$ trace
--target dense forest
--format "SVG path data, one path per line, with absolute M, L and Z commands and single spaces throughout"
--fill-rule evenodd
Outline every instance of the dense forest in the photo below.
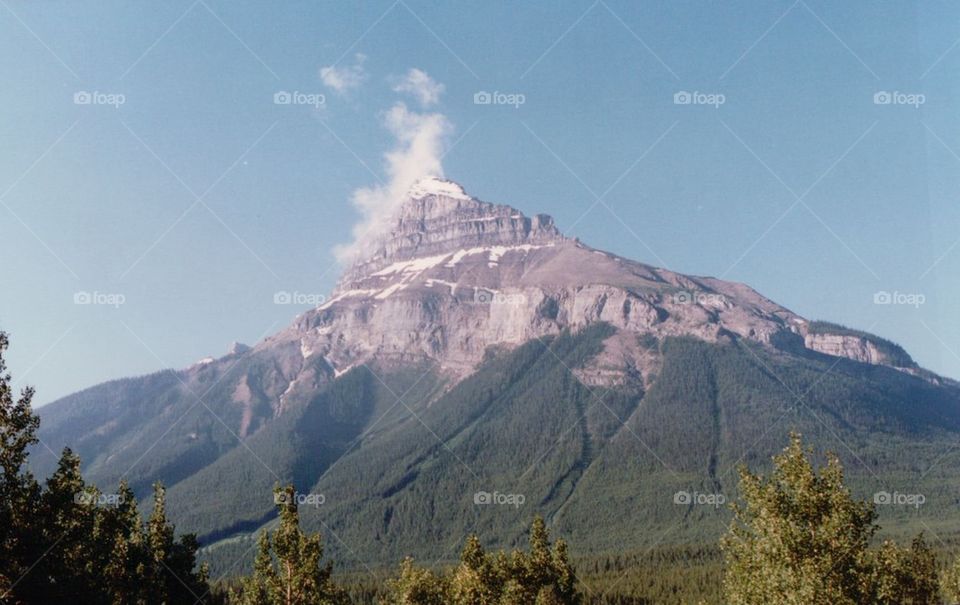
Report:
M 156 480 L 166 485 L 166 512 L 181 532 L 197 534 L 199 561 L 209 563 L 212 578 L 250 573 L 258 532 L 276 518 L 272 487 L 291 483 L 303 494 L 324 495 L 323 505 L 300 508 L 303 531 L 327 535 L 326 551 L 338 572 L 390 571 L 405 556 L 453 566 L 465 536 L 475 532 L 490 549 L 524 547 L 533 514 L 542 514 L 553 532 L 569 540 L 573 560 L 585 566 L 624 555 L 672 558 L 660 551 L 715 549 L 732 516 L 728 506 L 678 506 L 673 495 L 681 491 L 736 496 L 738 463 L 765 473 L 791 430 L 798 432 L 819 451 L 835 449 L 847 470 L 847 486 L 862 499 L 884 490 L 926 494 L 922 510 L 904 506 L 878 506 L 884 536 L 906 541 L 919 530 L 938 536 L 937 549 L 960 543 L 960 455 L 952 448 L 960 437 L 960 390 L 907 373 L 804 350 L 795 353 L 738 339 L 707 342 L 687 337 L 653 338 L 613 331 L 609 325 L 597 324 L 495 351 L 467 377 L 455 381 L 430 364 L 369 362 L 284 399 L 281 414 L 275 399 L 263 404 L 270 420 L 239 438 L 241 405 L 232 400 L 234 374 L 258 385 L 282 359 L 237 357 L 231 374 L 201 371 L 194 386 L 183 372 L 169 371 L 132 382 L 106 383 L 40 409 L 39 439 L 47 445 L 30 448 L 30 469 L 39 478 L 50 476 L 65 445 L 81 457 L 84 479 L 107 490 L 125 478 L 148 514 Z M 611 341 L 640 348 L 650 361 L 638 374 L 599 387 L 577 378 L 585 372 L 602 372 Z M 496 491 L 525 495 L 525 507 L 475 506 L 474 493 Z M 204 393 L 209 411 L 189 393 Z
M 31 408 L 32 388 L 15 394 L 4 360 L 8 336 L 0 335 L 0 602 L 25 604 L 68 602 L 119 604 L 234 603 L 248 605 L 377 603 L 381 605 L 566 605 L 716 602 L 739 604 L 931 604 L 960 599 L 960 559 L 951 564 L 919 534 L 905 544 L 876 539 L 879 528 L 875 506 L 852 497 L 839 459 L 827 453 L 823 465 L 795 432 L 766 475 L 754 474 L 744 465 L 739 470 L 739 497 L 732 507 L 734 518 L 718 545 L 701 548 L 666 547 L 572 560 L 564 538 L 552 539 L 545 520 L 538 516 L 531 519 L 526 547 L 488 553 L 479 534 L 464 535 L 459 560 L 451 565 L 403 558 L 389 573 L 339 574 L 325 556 L 320 533 L 303 531 L 294 486 L 274 486 L 276 515 L 259 536 L 250 574 L 211 578 L 205 565 L 197 563 L 198 541 L 190 534 L 178 536 L 167 514 L 165 488 L 155 483 L 148 513 L 142 513 L 131 487 L 121 482 L 115 493 L 103 492 L 83 480 L 79 456 L 65 448 L 54 471 L 42 484 L 27 469 L 28 449 L 36 444 L 39 420 Z

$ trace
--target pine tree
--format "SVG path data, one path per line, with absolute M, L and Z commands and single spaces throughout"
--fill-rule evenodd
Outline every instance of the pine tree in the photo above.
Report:
M 69 448 L 65 448 L 58 463 L 58 467 L 48 480 L 37 510 L 38 515 L 44 522 L 42 528 L 37 529 L 43 533 L 45 543 L 56 545 L 39 562 L 31 574 L 36 578 L 55 578 L 55 582 L 38 583 L 37 590 L 42 591 L 44 600 L 67 600 L 79 594 L 90 595 L 90 602 L 104 602 L 105 598 L 93 572 L 100 569 L 111 554 L 94 543 L 98 519 L 102 514 L 95 505 L 100 495 L 98 491 L 85 485 L 80 472 L 80 459 Z
M 511 554 L 501 551 L 497 554 L 494 564 L 500 577 L 504 580 L 500 600 L 501 605 L 508 605 L 529 602 L 535 599 L 536 594 L 531 588 L 527 576 L 528 563 L 526 554 L 516 549 Z
M 451 579 L 451 599 L 458 605 L 494 605 L 499 602 L 502 586 L 499 575 L 484 550 L 477 536 L 471 534 L 467 539 L 461 554 L 461 563 L 455 570 Z
M 266 605 L 274 602 L 271 598 L 270 587 L 277 585 L 277 579 L 274 568 L 269 535 L 264 529 L 259 535 L 257 553 L 255 557 L 252 576 L 241 579 L 242 593 L 238 595 L 234 594 L 232 600 L 244 605 Z
M 0 602 L 26 603 L 80 602 L 93 605 L 154 604 L 172 605 L 201 602 L 207 591 L 206 570 L 195 571 L 197 543 L 191 535 L 174 540 L 174 528 L 166 521 L 162 486 L 157 486 L 154 511 L 147 528 L 141 522 L 133 492 L 122 482 L 116 495 L 101 500 L 99 490 L 85 484 L 81 474 L 81 459 L 68 449 L 63 450 L 56 470 L 42 488 L 25 468 L 29 446 L 35 443 L 39 419 L 29 407 L 34 391 L 28 388 L 15 400 L 3 357 L 8 345 L 7 336 L 0 331 L 0 514 Z
M 576 578 L 569 560 L 566 543 L 560 539 L 552 548 L 543 518 L 537 517 L 531 526 L 530 553 L 517 550 L 509 555 L 501 550 L 494 558 L 486 552 L 476 535 L 468 535 L 462 551 L 459 564 L 450 574 L 448 580 L 434 575 L 429 571 L 415 567 L 411 559 L 405 559 L 401 566 L 399 577 L 389 583 L 390 595 L 383 605 L 434 605 L 441 602 L 447 605 L 579 605 L 582 598 L 576 588 Z
M 27 572 L 43 554 L 45 546 L 37 530 L 40 526 L 34 513 L 35 505 L 40 499 L 40 487 L 31 474 L 23 469 L 28 455 L 27 448 L 37 442 L 36 431 L 39 425 L 39 418 L 32 413 L 31 404 L 34 392 L 30 387 L 22 390 L 19 397 L 14 396 L 11 376 L 6 370 L 4 354 L 10 344 L 6 333 L 0 332 L 0 587 L 3 591 L 0 595 L 0 600 L 15 600 L 20 593 L 27 592 L 34 579 L 24 577 Z
M 131 489 L 125 482 L 121 482 L 117 494 L 119 498 L 115 508 L 105 509 L 106 513 L 98 518 L 97 538 L 98 550 L 109 552 L 110 556 L 99 572 L 104 589 L 110 596 L 110 602 L 117 605 L 133 600 L 134 596 L 145 592 L 145 578 L 148 565 L 147 547 L 136 499 Z
M 553 584 L 555 577 L 552 554 L 550 548 L 549 536 L 545 522 L 539 514 L 532 523 L 530 535 L 530 553 L 528 560 L 527 578 L 536 594 L 541 587 Z
M 162 601 L 168 604 L 179 603 L 195 603 L 207 590 L 207 569 L 203 564 L 196 574 L 193 570 L 196 565 L 197 539 L 191 534 L 185 534 L 176 541 L 174 526 L 167 521 L 166 492 L 162 483 L 158 482 L 153 485 L 153 509 L 147 522 L 145 539 L 141 541 L 147 550 L 147 573 L 146 584 L 154 595 L 162 595 Z
M 285 488 L 275 487 L 274 493 L 280 515 L 279 525 L 271 538 L 266 531 L 262 532 L 259 541 L 253 574 L 241 580 L 242 593 L 233 597 L 244 605 L 338 605 L 346 602 L 346 595 L 332 582 L 332 563 L 322 565 L 323 549 L 320 533 L 308 536 L 301 532 L 294 488 L 291 484 Z
M 552 557 L 552 562 L 555 574 L 554 581 L 559 602 L 568 605 L 578 605 L 581 601 L 581 596 L 576 587 L 577 579 L 573 568 L 569 559 L 567 543 L 561 538 L 558 538 L 554 546 Z
M 400 565 L 400 572 L 398 578 L 388 581 L 388 588 L 390 595 L 386 600 L 381 601 L 382 605 L 449 605 L 449 589 L 445 581 L 428 570 L 416 566 L 412 558 L 406 556 Z

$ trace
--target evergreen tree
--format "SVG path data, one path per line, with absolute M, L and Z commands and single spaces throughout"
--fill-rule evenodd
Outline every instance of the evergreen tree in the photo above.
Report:
M 174 528 L 165 519 L 163 486 L 156 486 L 154 510 L 147 527 L 141 522 L 133 492 L 122 482 L 117 493 L 105 498 L 95 487 L 86 485 L 82 477 L 80 459 L 69 449 L 64 449 L 56 469 L 43 488 L 25 468 L 29 446 L 35 443 L 39 419 L 31 410 L 32 389 L 24 389 L 19 398 L 14 398 L 3 355 L 8 346 L 7 336 L 0 331 L 0 603 L 45 603 L 80 602 L 93 605 L 158 604 L 170 605 L 203 603 L 207 590 L 205 567 L 195 573 L 197 542 L 191 535 L 174 540 Z
M 175 527 L 166 519 L 165 490 L 162 484 L 158 482 L 154 484 L 153 509 L 146 525 L 146 534 L 139 542 L 146 547 L 145 586 L 158 602 L 170 604 L 177 603 L 193 603 L 207 592 L 207 566 L 201 566 L 199 573 L 192 572 L 197 563 L 195 554 L 199 545 L 192 534 L 182 535 L 179 540 L 175 540 Z
M 577 579 L 569 558 L 567 542 L 559 537 L 554 546 L 552 557 L 552 563 L 555 574 L 554 585 L 558 602 L 570 605 L 578 605 L 581 601 L 581 596 L 576 587 Z
M 383 601 L 384 605 L 447 605 L 449 601 L 449 589 L 445 580 L 436 576 L 430 571 L 416 566 L 412 558 L 407 557 L 400 563 L 400 572 L 398 578 L 388 581 L 388 588 L 392 597 L 387 601 Z
M 458 605 L 495 605 L 499 600 L 502 589 L 501 576 L 485 552 L 476 535 L 469 535 L 461 553 L 461 561 L 458 567 L 454 570 L 451 580 L 451 600 Z
M 145 590 L 145 578 L 148 565 L 147 550 L 141 519 L 133 492 L 125 482 L 121 482 L 117 494 L 119 498 L 116 507 L 107 515 L 103 515 L 99 518 L 98 537 L 97 541 L 101 550 L 109 552 L 110 556 L 101 569 L 102 584 L 111 597 L 110 602 L 118 605 L 131 595 L 138 595 Z
M 31 404 L 34 392 L 32 388 L 24 388 L 16 398 L 11 384 L 12 378 L 6 370 L 4 354 L 10 343 L 5 333 L 0 332 L 0 474 L 0 571 L 0 600 L 15 600 L 19 589 L 23 591 L 24 576 L 44 552 L 42 540 L 36 530 L 40 527 L 34 510 L 40 496 L 40 486 L 29 472 L 24 471 L 28 446 L 37 443 L 36 434 L 40 419 L 32 413 Z
M 233 598 L 243 605 L 338 605 L 347 602 L 346 595 L 332 582 L 332 564 L 321 565 L 323 550 L 320 533 L 308 537 L 300 530 L 297 505 L 294 489 L 292 485 L 282 489 L 278 486 L 273 490 L 280 515 L 279 525 L 271 538 L 265 530 L 260 536 L 253 574 L 241 581 L 242 591 Z
M 31 575 L 37 582 L 33 583 L 33 598 L 40 597 L 51 600 L 66 600 L 77 595 L 97 595 L 103 592 L 97 581 L 94 573 L 109 556 L 109 550 L 97 548 L 95 531 L 102 513 L 95 506 L 86 504 L 96 502 L 101 494 L 94 489 L 86 486 L 80 473 L 80 459 L 69 448 L 65 448 L 58 463 L 58 467 L 48 480 L 36 511 L 37 517 L 44 520 L 43 526 L 35 530 L 41 532 L 43 543 L 55 545 L 37 564 Z M 44 579 L 55 579 L 51 583 Z
M 943 592 L 950 603 L 955 603 L 960 602 L 960 556 L 958 556 L 944 573 L 941 580 Z
M 530 552 L 515 551 L 509 555 L 501 551 L 494 558 L 485 552 L 477 536 L 471 535 L 466 539 L 458 565 L 447 578 L 436 576 L 429 571 L 415 566 L 409 557 L 402 562 L 399 577 L 389 582 L 390 595 L 383 605 L 434 605 L 440 603 L 447 605 L 579 605 L 582 598 L 576 588 L 576 579 L 568 557 L 566 542 L 559 540 L 552 548 L 543 518 L 537 517 L 531 527 Z

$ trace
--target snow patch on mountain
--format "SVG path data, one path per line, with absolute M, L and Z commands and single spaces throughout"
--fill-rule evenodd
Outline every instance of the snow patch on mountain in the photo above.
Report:
M 378 271 L 371 274 L 371 277 L 382 277 L 391 276 L 397 274 L 404 274 L 419 273 L 438 265 L 451 256 L 448 254 L 444 254 L 422 258 L 417 258 L 405 261 L 396 262 Z
M 437 177 L 431 176 L 420 179 L 412 185 L 409 191 L 409 197 L 416 199 L 428 196 L 443 196 L 451 199 L 466 200 L 472 199 L 458 183 Z

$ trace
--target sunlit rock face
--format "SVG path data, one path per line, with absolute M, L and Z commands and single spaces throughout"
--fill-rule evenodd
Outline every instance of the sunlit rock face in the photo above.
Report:
M 746 339 L 774 347 L 791 346 L 867 362 L 895 366 L 891 360 L 858 346 L 832 346 L 830 335 L 810 335 L 807 321 L 742 284 L 680 274 L 609 254 L 562 235 L 548 215 L 527 216 L 513 207 L 476 200 L 455 182 L 430 177 L 415 184 L 390 223 L 390 230 L 376 239 L 372 254 L 348 267 L 326 304 L 300 315 L 291 327 L 259 344 L 258 349 L 290 344 L 285 350 L 298 352 L 310 376 L 286 376 L 292 386 L 330 379 L 363 362 L 431 362 L 455 379 L 468 375 L 481 361 L 490 346 L 511 347 L 567 329 L 575 330 L 596 322 L 606 322 L 617 328 L 591 366 L 581 371 L 581 378 L 595 384 L 614 384 L 631 376 L 646 379 L 656 374 L 660 358 L 647 347 L 636 346 L 639 339 L 687 336 L 713 342 Z
M 461 186 L 453 182 L 431 177 L 419 181 L 411 188 L 407 199 L 393 218 L 391 230 L 376 240 L 373 254 L 359 261 L 345 273 L 343 281 L 348 283 L 380 270 L 392 262 L 417 258 L 423 258 L 475 248 L 546 244 L 565 240 L 548 215 L 528 217 L 512 207 L 479 201 L 467 195 Z

